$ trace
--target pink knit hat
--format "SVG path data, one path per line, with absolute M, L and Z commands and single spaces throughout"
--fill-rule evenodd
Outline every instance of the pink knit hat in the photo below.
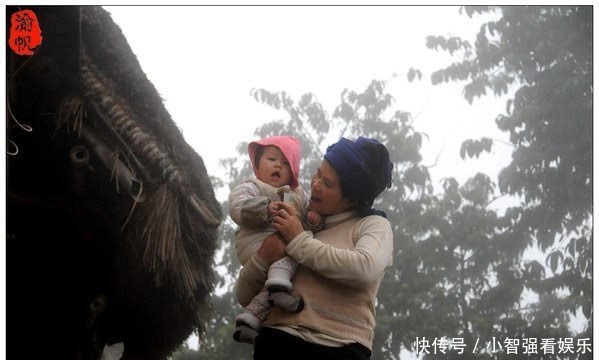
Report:
M 301 147 L 299 140 L 291 136 L 272 136 L 256 141 L 251 142 L 248 146 L 248 151 L 249 155 L 255 175 L 258 177 L 259 175 L 257 164 L 255 164 L 255 155 L 259 146 L 275 146 L 279 148 L 290 164 L 292 178 L 289 184 L 291 189 L 295 189 L 299 185 L 298 178 L 300 165 Z

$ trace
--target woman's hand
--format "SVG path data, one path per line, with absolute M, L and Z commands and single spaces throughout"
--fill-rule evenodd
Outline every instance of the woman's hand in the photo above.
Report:
M 272 220 L 273 227 L 279 231 L 283 237 L 283 239 L 287 244 L 298 235 L 304 231 L 303 226 L 298 216 L 297 216 L 295 208 L 291 205 L 287 203 L 283 202 L 275 202 L 278 209 L 275 213 L 275 215 Z
M 286 244 L 277 232 L 267 236 L 260 247 L 257 251 L 257 254 L 265 261 L 270 265 L 276 261 L 286 256 L 285 250 Z

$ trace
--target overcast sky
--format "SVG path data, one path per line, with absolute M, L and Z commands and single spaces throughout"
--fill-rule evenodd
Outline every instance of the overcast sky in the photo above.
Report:
M 392 109 L 410 112 L 414 116 L 414 128 L 429 135 L 422 148 L 425 165 L 433 164 L 440 153 L 437 165 L 431 169 L 434 181 L 451 175 L 462 181 L 479 171 L 492 174 L 509 161 L 510 149 L 504 145 L 496 145 L 494 155 L 478 160 L 461 161 L 458 148 L 465 139 L 486 136 L 504 140 L 507 136 L 497 130 L 493 119 L 504 109 L 505 100 L 489 96 L 469 105 L 463 97 L 461 85 L 455 83 L 433 87 L 430 83 L 430 73 L 454 61 L 447 54 L 426 49 L 425 39 L 427 35 L 461 36 L 473 42 L 482 20 L 460 15 L 458 6 L 131 6 L 106 7 L 123 31 L 146 73 L 164 99 L 166 108 L 182 131 L 187 141 L 202 156 L 211 175 L 224 177 L 224 171 L 219 165 L 219 159 L 237 155 L 236 148 L 240 142 L 254 140 L 254 130 L 263 123 L 286 118 L 286 113 L 276 111 L 255 101 L 249 94 L 253 88 L 287 92 L 296 100 L 304 93 L 313 92 L 330 115 L 340 102 L 340 95 L 345 88 L 361 93 L 373 79 L 388 80 L 387 91 L 396 99 Z M 408 83 L 405 76 L 410 67 L 417 67 L 424 74 L 421 82 Z M 218 194 L 221 200 L 227 194 Z

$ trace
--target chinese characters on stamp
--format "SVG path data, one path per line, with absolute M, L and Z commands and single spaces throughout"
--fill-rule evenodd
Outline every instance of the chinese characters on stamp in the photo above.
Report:
M 33 55 L 33 51 L 42 43 L 41 29 L 37 17 L 33 11 L 29 10 L 22 10 L 12 14 L 11 19 L 9 43 L 10 48 L 18 55 Z

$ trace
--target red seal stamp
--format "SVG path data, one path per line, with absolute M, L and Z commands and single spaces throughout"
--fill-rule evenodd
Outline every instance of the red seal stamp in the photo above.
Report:
M 41 29 L 37 17 L 33 11 L 29 10 L 23 10 L 12 14 L 11 21 L 9 43 L 10 48 L 18 55 L 33 55 L 33 51 L 42 43 Z

